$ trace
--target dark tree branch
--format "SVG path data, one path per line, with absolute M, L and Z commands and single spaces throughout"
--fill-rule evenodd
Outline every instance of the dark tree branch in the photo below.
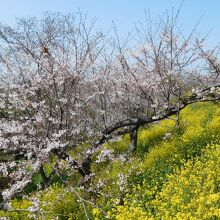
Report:
M 103 131 L 103 134 L 99 140 L 88 150 L 87 151 L 82 163 L 80 164 L 69 156 L 67 152 L 63 152 L 58 149 L 54 149 L 53 152 L 54 153 L 60 158 L 67 161 L 71 166 L 74 166 L 77 171 L 84 177 L 91 174 L 90 167 L 92 162 L 92 157 L 95 151 L 96 150 L 102 146 L 102 144 L 116 136 L 118 136 L 130 133 L 137 129 L 138 127 L 155 122 L 160 121 L 178 113 L 179 111 L 183 109 L 187 106 L 193 103 L 200 102 L 220 101 L 220 95 L 214 98 L 210 98 L 205 95 L 205 96 L 202 95 L 197 97 L 197 95 L 192 95 L 192 96 L 188 98 L 188 100 L 176 107 L 175 106 L 165 110 L 158 114 L 158 116 L 156 117 L 151 118 L 146 116 L 137 117 L 125 120 L 123 120 L 112 125 L 107 128 Z M 204 93 L 210 91 L 212 87 L 216 88 L 220 88 L 220 84 L 215 85 L 207 87 L 201 90 L 200 89 L 200 93 Z M 122 130 L 116 131 L 119 129 L 124 129 Z

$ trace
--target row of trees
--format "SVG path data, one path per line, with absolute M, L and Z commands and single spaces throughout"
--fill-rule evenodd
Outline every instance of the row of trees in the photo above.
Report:
M 42 19 L 19 19 L 14 27 L 1 24 L 0 29 L 0 81 L 1 85 L 0 116 L 0 152 L 11 156 L 6 160 L 2 160 L 0 164 L 0 175 L 10 178 L 10 185 L 1 193 L 5 202 L 26 187 L 36 172 L 40 172 L 46 180 L 42 166 L 54 153 L 61 160 L 65 160 L 72 166 L 86 179 L 91 175 L 90 166 L 94 152 L 101 147 L 103 143 L 119 135 L 130 133 L 131 140 L 129 154 L 135 152 L 137 140 L 137 131 L 140 126 L 166 118 L 174 114 L 178 114 L 180 110 L 190 103 L 201 101 L 220 100 L 220 94 L 219 89 L 220 85 L 218 56 L 218 46 L 212 50 L 206 50 L 203 46 L 204 39 L 195 38 L 196 30 L 191 31 L 188 36 L 184 36 L 177 26 L 178 14 L 164 17 L 155 22 L 148 19 L 149 22 L 145 25 L 136 26 L 134 32 L 129 35 L 130 39 L 120 40 L 115 29 L 115 38 L 96 31 L 94 21 L 88 21 L 86 16 L 81 14 L 67 15 L 46 13 Z M 68 154 L 68 150 L 75 148 L 82 143 L 86 143 L 90 145 L 84 153 L 83 159 L 79 161 Z

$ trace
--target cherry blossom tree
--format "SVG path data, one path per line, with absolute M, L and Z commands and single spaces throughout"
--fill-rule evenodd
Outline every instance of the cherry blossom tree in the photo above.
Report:
M 170 114 L 175 109 L 178 118 L 179 110 L 188 103 L 191 94 L 195 98 L 202 94 L 203 96 L 208 94 L 198 93 L 205 88 L 211 88 L 219 84 L 219 66 L 217 57 L 218 47 L 211 51 L 205 52 L 203 48 L 204 39 L 199 40 L 196 36 L 196 26 L 186 37 L 178 26 L 179 11 L 170 15 L 166 15 L 155 22 L 151 20 L 149 15 L 146 15 L 147 24 L 142 24 L 135 26 L 135 31 L 129 35 L 128 39 L 120 40 L 115 27 L 116 40 L 112 43 L 114 46 L 114 60 L 108 59 L 108 73 L 102 83 L 104 105 L 106 118 L 105 121 L 108 125 L 106 130 L 107 134 L 112 132 L 108 127 L 112 128 L 113 123 L 118 130 L 118 123 L 131 118 L 140 118 L 144 117 L 155 120 L 159 119 L 161 114 L 163 115 Z M 131 123 L 125 132 L 129 132 L 132 140 L 129 152 L 134 152 L 137 146 L 137 134 L 139 123 Z M 131 40 L 131 45 L 128 44 Z M 123 128 L 125 126 L 121 123 Z
M 9 175 L 12 180 L 11 188 L 2 193 L 4 199 L 8 199 L 17 191 L 21 190 L 31 181 L 33 174 L 40 170 L 42 177 L 45 177 L 42 166 L 50 157 L 52 152 L 59 155 L 57 149 L 69 149 L 90 138 L 98 125 L 94 117 L 97 110 L 88 107 L 94 98 L 92 91 L 90 80 L 96 70 L 95 64 L 101 50 L 101 44 L 102 34 L 98 32 L 93 31 L 94 22 L 87 23 L 86 19 L 82 14 L 65 16 L 60 14 L 45 14 L 44 18 L 40 20 L 34 19 L 22 19 L 18 20 L 17 26 L 13 28 L 1 24 L 0 33 L 2 51 L 0 55 L 1 59 L 1 87 L 2 91 L 1 96 L 1 121 L 0 150 L 7 154 L 13 155 L 13 158 L 7 162 L 1 163 L 1 169 L 2 175 L 7 176 Z M 78 166 L 77 169 L 83 175 L 85 175 L 85 171 Z M 74 161 L 75 165 L 78 163 Z

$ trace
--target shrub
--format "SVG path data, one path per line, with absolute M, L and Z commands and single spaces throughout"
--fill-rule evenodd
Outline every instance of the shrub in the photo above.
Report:
M 175 173 L 170 175 L 167 182 L 164 185 L 160 193 L 156 197 L 155 201 L 153 203 L 155 207 L 155 214 L 159 220 L 161 218 L 167 219 L 171 219 L 171 217 L 181 219 L 213 219 L 220 218 L 220 176 L 219 172 L 220 168 L 220 145 L 209 145 L 207 149 L 203 150 L 201 158 L 193 159 L 185 163 L 183 167 L 179 169 L 177 169 Z

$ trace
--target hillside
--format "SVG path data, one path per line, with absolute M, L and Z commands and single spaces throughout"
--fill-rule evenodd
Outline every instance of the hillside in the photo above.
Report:
M 51 186 L 45 190 L 43 186 L 43 179 L 39 173 L 34 176 L 32 182 L 26 189 L 25 193 L 10 201 L 8 211 L 0 211 L 0 217 L 7 219 L 110 219 L 125 220 L 129 219 L 214 219 L 220 219 L 220 108 L 218 103 L 196 103 L 187 107 L 181 111 L 179 124 L 174 117 L 139 128 L 137 152 L 131 158 L 126 155 L 129 143 L 129 135 L 124 136 L 121 140 L 114 140 L 104 145 L 104 149 L 97 151 L 92 160 L 97 161 L 92 164 L 92 177 L 89 183 L 81 184 L 79 174 L 72 168 L 67 165 L 65 161 L 60 164 L 62 172 L 54 174 L 52 168 L 56 161 L 56 157 L 51 157 L 51 162 L 44 165 L 44 170 L 47 176 L 52 176 Z M 80 157 L 80 151 L 86 147 L 82 145 L 69 153 Z

